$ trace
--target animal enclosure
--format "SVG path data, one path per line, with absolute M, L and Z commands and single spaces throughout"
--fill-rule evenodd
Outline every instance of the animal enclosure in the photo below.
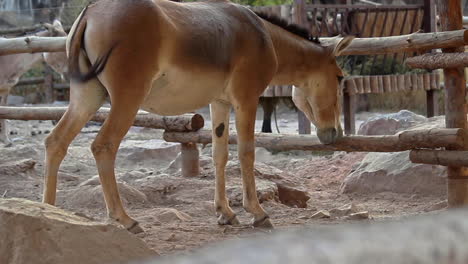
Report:
M 334 144 L 321 144 L 316 137 L 308 135 L 276 135 L 256 134 L 256 145 L 279 150 L 340 151 L 356 152 L 360 151 L 391 152 L 411 150 L 412 161 L 440 165 L 449 166 L 448 195 L 448 206 L 454 207 L 466 204 L 468 179 L 460 167 L 468 164 L 466 159 L 460 158 L 466 154 L 466 114 L 463 107 L 465 103 L 464 78 L 460 70 L 446 70 L 445 76 L 448 101 L 453 102 L 447 112 L 447 128 L 408 131 L 392 136 L 346 136 Z M 211 130 L 202 130 L 204 119 L 197 115 L 167 118 L 155 117 L 144 112 L 136 116 L 135 124 L 165 130 L 163 136 L 166 141 L 180 143 L 182 170 L 182 174 L 195 194 L 199 187 L 195 176 L 204 175 L 206 166 L 201 165 L 200 157 L 202 150 L 198 149 L 201 143 L 205 146 L 211 142 Z M 446 32 L 412 34 L 400 37 L 364 38 L 356 38 L 348 51 L 349 56 L 366 54 L 374 55 L 383 53 L 378 44 L 383 42 L 390 57 L 396 49 L 410 54 L 416 51 L 440 48 L 448 49 L 468 44 L 468 33 L 460 27 L 452 28 L 448 27 L 449 22 L 444 22 Z M 369 92 L 383 93 L 406 89 L 441 90 L 438 75 L 430 73 L 408 75 L 377 75 L 349 78 L 344 81 L 345 93 L 352 95 Z M 0 40 L 0 47 L 8 47 L 0 50 L 1 53 L 29 51 L 58 50 L 63 51 L 64 39 L 46 39 L 36 38 L 27 40 L 23 38 L 14 40 Z M 53 108 L 20 108 L 0 107 L 0 118 L 23 120 L 57 120 L 63 113 L 65 109 Z M 280 86 L 270 87 L 269 93 L 273 95 L 287 95 L 287 88 Z M 98 122 L 105 120 L 108 110 L 103 109 L 92 119 Z M 168 243 L 180 238 L 171 235 L 180 231 L 177 227 L 163 239 Z M 157 192 L 169 192 L 182 187 L 165 186 Z M 217 234 L 233 232 L 227 228 L 221 231 L 209 229 L 209 231 Z M 34 46 L 46 40 L 54 46 Z M 229 139 L 230 144 L 236 144 L 236 138 L 233 134 Z M 442 9 L 442 14 L 449 18 L 449 10 Z M 302 5 L 302 1 L 296 1 L 296 6 Z M 324 38 L 323 42 L 335 40 L 328 38 Z M 285 216 L 295 214 L 288 211 Z M 452 14 L 454 20 L 459 18 Z M 166 203 L 176 203 L 172 200 Z

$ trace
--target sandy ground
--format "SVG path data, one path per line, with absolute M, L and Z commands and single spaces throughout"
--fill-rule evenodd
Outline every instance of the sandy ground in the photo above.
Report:
M 273 231 L 251 228 L 249 224 L 251 220 L 249 215 L 245 213 L 239 202 L 233 201 L 233 208 L 238 215 L 241 225 L 234 227 L 217 225 L 212 205 L 212 198 L 214 194 L 214 178 L 212 166 L 209 160 L 211 149 L 210 144 L 201 150 L 203 157 L 201 176 L 195 179 L 182 178 L 179 170 L 171 169 L 170 165 L 177 154 L 174 150 L 150 155 L 132 152 L 132 146 L 147 144 L 150 140 L 161 139 L 162 131 L 132 127 L 122 144 L 129 150 L 119 152 L 116 171 L 120 179 L 126 182 L 123 194 L 128 213 L 140 222 L 145 232 L 137 235 L 162 255 L 186 252 L 222 240 L 240 238 Z M 288 172 L 295 181 L 303 184 L 311 197 L 306 208 L 297 208 L 289 207 L 273 200 L 263 202 L 263 206 L 269 213 L 276 230 L 307 225 L 341 224 L 345 222 L 360 221 L 374 222 L 390 218 L 394 219 L 438 209 L 443 202 L 444 197 L 437 197 L 383 193 L 376 195 L 357 194 L 345 195 L 340 193 L 340 186 L 344 178 L 358 165 L 366 153 L 317 153 L 297 151 L 274 153 L 261 149 L 257 151 L 257 161 L 282 171 Z M 43 141 L 46 135 L 53 127 L 51 121 L 10 121 L 13 146 L 2 149 L 0 153 L 2 163 L 0 169 L 0 197 L 19 197 L 39 201 L 42 195 L 42 186 L 44 151 Z M 96 178 L 97 172 L 89 147 L 100 126 L 95 124 L 87 126 L 72 144 L 60 169 L 57 206 L 75 211 L 102 221 L 106 220 L 106 211 Z M 329 210 L 352 204 L 363 210 L 369 211 L 370 219 L 360 220 L 349 220 L 342 218 L 327 218 L 317 219 L 310 217 L 319 210 Z M 278 124 L 282 133 L 297 133 L 297 114 L 282 107 L 278 113 Z M 228 188 L 231 183 L 238 186 L 240 179 L 236 170 L 231 170 L 228 174 Z M 33 169 L 15 169 L 27 160 L 31 160 L 37 162 Z M 235 146 L 231 146 L 230 163 L 236 164 Z M 171 208 L 186 214 L 178 218 L 169 213 Z M 368 113 L 358 115 L 357 128 L 364 118 L 374 115 Z M 261 127 L 261 110 L 259 110 L 256 127 L 259 131 Z M 199 111 L 205 118 L 209 118 L 208 109 L 204 108 Z M 231 130 L 235 126 L 231 117 Z M 210 128 L 209 120 L 205 127 Z

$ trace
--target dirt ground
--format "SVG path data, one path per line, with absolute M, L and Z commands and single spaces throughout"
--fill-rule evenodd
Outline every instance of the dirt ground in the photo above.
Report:
M 249 215 L 245 213 L 239 200 L 233 199 L 233 208 L 238 215 L 241 225 L 234 227 L 217 225 L 212 203 L 214 192 L 214 176 L 210 160 L 211 152 L 210 144 L 201 150 L 202 156 L 202 175 L 194 179 L 181 178 L 180 170 L 175 169 L 171 163 L 177 155 L 177 146 L 153 140 L 161 139 L 162 131 L 150 129 L 132 127 L 122 144 L 126 148 L 119 152 L 116 171 L 120 181 L 124 182 L 120 187 L 128 213 L 140 222 L 145 232 L 137 235 L 158 252 L 163 255 L 186 252 L 222 240 L 240 238 L 273 231 L 251 228 L 249 224 L 251 220 Z M 340 186 L 343 180 L 359 163 L 366 153 L 318 153 L 295 151 L 273 153 L 260 148 L 257 152 L 257 161 L 286 173 L 306 188 L 311 198 L 307 204 L 307 208 L 293 208 L 272 200 L 263 201 L 263 206 L 269 213 L 276 230 L 307 225 L 327 225 L 361 221 L 373 222 L 391 218 L 393 219 L 440 209 L 444 203 L 444 197 L 383 193 L 376 195 L 357 194 L 347 195 L 340 193 Z M 19 197 L 37 201 L 41 200 L 44 162 L 44 150 L 43 141 L 46 135 L 54 127 L 50 121 L 9 121 L 13 146 L 3 148 L 0 154 L 0 197 Z M 97 170 L 89 147 L 99 128 L 97 124 L 86 126 L 72 144 L 60 169 L 57 206 L 103 221 L 106 221 L 106 212 L 96 176 Z M 344 218 L 311 218 L 313 214 L 320 210 L 330 210 L 351 204 L 356 205 L 360 210 L 369 211 L 370 218 L 363 220 L 348 220 Z M 282 133 L 296 133 L 297 123 L 296 114 L 290 110 L 281 109 L 278 114 L 278 124 Z M 240 187 L 240 177 L 237 170 L 229 169 L 228 192 L 233 198 Z M 160 144 L 168 149 L 161 152 L 146 152 L 134 146 L 149 144 Z M 236 147 L 231 145 L 230 168 L 236 166 Z M 261 110 L 259 110 L 257 129 L 261 127 Z M 209 117 L 207 108 L 200 110 L 205 118 Z M 374 114 L 359 115 L 358 127 L 363 118 Z M 238 187 L 229 190 L 230 184 Z M 205 127 L 210 128 L 209 120 Z

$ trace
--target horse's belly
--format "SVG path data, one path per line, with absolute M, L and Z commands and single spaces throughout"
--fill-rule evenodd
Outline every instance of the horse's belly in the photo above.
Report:
M 161 115 L 178 115 L 193 111 L 207 105 L 215 98 L 222 94 L 223 89 L 222 82 L 215 76 L 211 78 L 194 74 L 176 74 L 164 73 L 166 74 L 161 74 L 154 80 L 151 88 L 141 107 L 143 109 L 150 112 Z

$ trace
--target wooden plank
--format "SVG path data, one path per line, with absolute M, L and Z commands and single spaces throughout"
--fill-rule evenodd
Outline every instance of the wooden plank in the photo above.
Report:
M 383 92 L 386 93 L 393 92 L 393 91 L 392 87 L 393 88 L 391 84 L 391 77 L 388 75 L 384 75 L 386 76 L 382 76 L 383 82 Z
M 397 78 L 397 85 L 395 90 L 398 91 L 402 91 L 406 90 L 407 86 L 406 85 L 406 81 L 405 83 L 406 76 L 403 74 L 401 74 L 396 76 Z
M 424 74 L 423 75 L 423 86 L 426 91 L 431 89 L 430 80 L 431 73 L 430 75 L 430 73 L 426 73 Z
M 371 87 L 371 80 L 370 76 L 363 76 L 364 80 L 364 89 L 363 94 L 366 93 L 370 93 L 372 92 Z
M 372 93 L 380 93 L 379 87 L 379 83 L 378 76 L 370 76 L 371 92 Z
M 418 82 L 418 76 L 415 74 L 410 74 L 411 78 L 411 82 L 412 86 L 411 86 L 413 91 L 417 91 L 419 89 Z
M 355 104 L 356 96 L 347 92 L 346 91 L 343 95 L 343 109 L 344 121 L 345 133 L 346 135 L 350 135 L 355 134 Z M 350 83 L 354 83 L 354 82 L 351 78 Z

